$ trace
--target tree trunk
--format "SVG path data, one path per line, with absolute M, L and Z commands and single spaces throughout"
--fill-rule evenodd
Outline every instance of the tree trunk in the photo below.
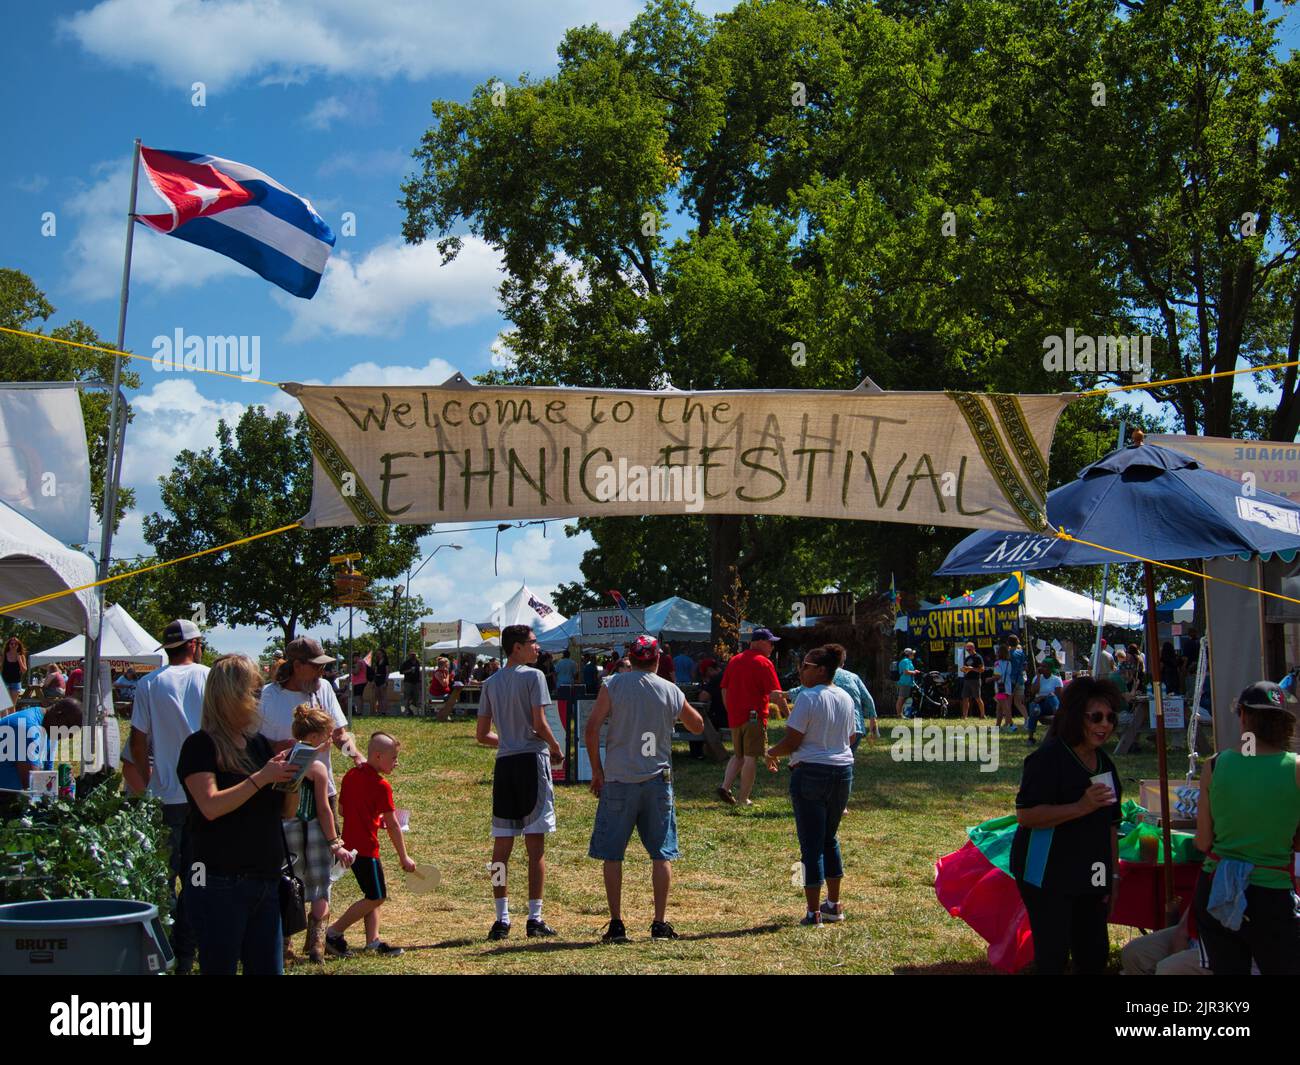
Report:
M 712 614 L 711 641 L 715 645 L 721 637 L 720 620 L 728 608 L 724 600 L 730 588 L 732 568 L 740 557 L 742 517 L 735 515 L 707 515 L 706 521 L 710 539 L 709 595 Z M 736 623 L 738 629 L 741 619 L 737 618 Z
M 1293 440 L 1300 429 L 1300 391 L 1297 387 L 1297 367 L 1291 366 L 1284 371 L 1280 400 L 1271 421 L 1270 438 L 1277 441 L 1288 442 Z M 1300 354 L 1300 286 L 1297 286 L 1293 299 L 1293 314 L 1286 357 L 1286 361 L 1295 361 Z

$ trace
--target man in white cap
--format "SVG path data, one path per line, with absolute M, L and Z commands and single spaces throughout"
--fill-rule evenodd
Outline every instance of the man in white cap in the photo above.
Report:
M 723 701 L 732 735 L 734 752 L 726 767 L 724 778 L 716 793 L 729 805 L 753 806 L 750 796 L 755 781 L 757 761 L 766 751 L 766 730 L 771 702 L 775 702 L 783 717 L 789 715 L 789 706 L 771 659 L 778 637 L 768 629 L 760 627 L 752 631 L 749 648 L 732 657 L 728 663 L 721 684 Z M 739 776 L 739 796 L 733 796 L 731 790 Z
M 190 845 L 187 796 L 175 772 L 182 743 L 201 726 L 202 706 L 209 668 L 201 663 L 202 638 L 198 625 L 187 619 L 175 619 L 166 626 L 160 648 L 166 651 L 167 663 L 143 677 L 136 684 L 131 721 L 130 755 L 137 778 L 163 803 L 163 817 L 169 831 L 173 923 L 171 939 L 178 972 L 189 972 L 193 965 L 196 946 L 195 935 L 184 902 L 184 885 L 188 882 Z M 182 887 L 178 896 L 174 880 L 179 878 Z

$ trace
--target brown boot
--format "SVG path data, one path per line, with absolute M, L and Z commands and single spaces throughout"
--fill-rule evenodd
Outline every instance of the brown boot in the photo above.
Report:
M 325 931 L 327 926 L 328 914 L 323 918 L 319 918 L 309 915 L 307 933 L 307 956 L 309 961 L 314 964 L 323 964 Z

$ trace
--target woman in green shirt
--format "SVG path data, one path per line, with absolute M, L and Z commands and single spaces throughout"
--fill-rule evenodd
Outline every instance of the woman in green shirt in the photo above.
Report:
M 1207 855 L 1196 891 L 1197 923 L 1212 971 L 1217 975 L 1248 975 L 1253 960 L 1262 974 L 1300 975 L 1300 905 L 1293 890 L 1294 851 L 1300 841 L 1300 760 L 1289 750 L 1296 722 L 1295 703 L 1279 685 L 1261 681 L 1242 691 L 1235 708 L 1241 719 L 1242 739 L 1237 750 L 1225 750 L 1207 763 L 1201 777 L 1196 846 Z

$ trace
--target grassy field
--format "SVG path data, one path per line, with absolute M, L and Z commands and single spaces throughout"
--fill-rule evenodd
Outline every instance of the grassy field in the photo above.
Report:
M 493 916 L 488 874 L 492 752 L 475 744 L 472 721 L 391 718 L 358 720 L 361 741 L 378 726 L 392 732 L 404 745 L 392 782 L 399 807 L 412 809 L 408 848 L 417 861 L 438 866 L 443 884 L 430 895 L 411 894 L 386 836 L 381 832 L 381 850 L 391 895 L 381 912 L 381 937 L 407 949 L 403 958 L 331 960 L 322 968 L 298 963 L 294 973 L 991 973 L 982 939 L 940 907 L 933 889 L 933 861 L 965 843 L 965 827 L 1011 811 L 1027 746 L 1022 732 L 1002 737 L 998 771 L 983 774 L 975 763 L 899 763 L 890 758 L 890 730 L 899 720 L 881 719 L 883 739 L 859 745 L 850 810 L 839 832 L 846 868 L 843 896 L 848 920 L 819 928 L 801 928 L 802 890 L 791 883 L 791 868 L 799 856 L 788 794 L 788 769 L 774 776 L 761 769 L 753 809 L 727 808 L 714 795 L 722 767 L 688 758 L 684 745 L 675 751 L 674 770 L 680 850 L 667 917 L 683 938 L 675 942 L 651 942 L 650 862 L 634 835 L 625 864 L 624 917 L 633 943 L 615 946 L 598 943 L 607 915 L 599 863 L 586 856 L 597 800 L 584 786 L 557 787 L 558 830 L 547 843 L 546 918 L 560 933 L 556 940 L 527 940 L 523 934 L 527 894 L 522 843 L 517 844 L 510 870 L 512 938 L 496 944 L 485 941 Z M 1136 796 L 1136 778 L 1155 776 L 1154 753 L 1118 758 L 1125 793 Z M 332 905 L 336 915 L 360 895 L 350 873 L 336 885 Z M 357 925 L 348 936 L 355 946 L 365 939 Z M 1130 933 L 1112 931 L 1113 945 L 1122 944 Z

